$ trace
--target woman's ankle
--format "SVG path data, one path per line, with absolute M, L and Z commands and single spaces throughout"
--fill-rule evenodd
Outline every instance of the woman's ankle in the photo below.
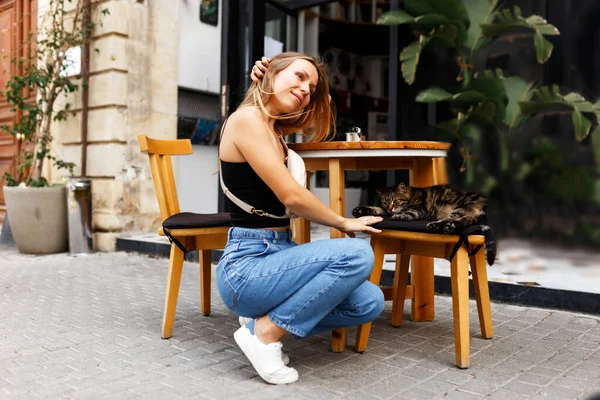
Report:
M 257 337 L 263 344 L 267 344 L 279 342 L 281 338 L 288 332 L 276 325 L 270 320 L 268 316 L 264 316 L 255 320 L 254 332 Z

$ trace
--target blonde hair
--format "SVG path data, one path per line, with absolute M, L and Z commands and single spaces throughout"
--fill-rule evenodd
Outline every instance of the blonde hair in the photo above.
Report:
M 318 142 L 324 141 L 335 135 L 335 112 L 329 100 L 329 88 L 327 71 L 323 62 L 307 55 L 295 52 L 285 52 L 277 55 L 272 58 L 262 80 L 252 83 L 239 107 L 253 106 L 258 107 L 269 116 L 275 118 L 275 128 L 293 128 L 303 131 L 308 137 L 306 130 L 312 136 L 311 141 Z M 313 64 L 318 73 L 318 81 L 314 91 L 311 95 L 309 104 L 303 109 L 293 113 L 271 116 L 265 107 L 271 100 L 274 94 L 273 87 L 274 79 L 278 73 L 288 67 L 296 60 L 305 60 Z

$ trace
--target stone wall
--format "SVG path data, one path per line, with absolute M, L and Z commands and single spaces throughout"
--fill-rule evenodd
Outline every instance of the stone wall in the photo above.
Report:
M 137 134 L 143 133 L 156 138 L 176 138 L 177 104 L 178 2 L 171 0 L 112 0 L 96 2 L 96 17 L 100 20 L 95 31 L 91 54 L 89 97 L 87 175 L 93 179 L 93 215 L 94 247 L 99 250 L 109 251 L 114 249 L 116 238 L 123 231 L 149 231 L 159 226 L 159 213 L 147 157 L 139 152 Z M 81 139 L 81 90 L 62 98 L 62 103 L 69 102 L 75 114 L 66 121 L 55 124 L 53 128 L 58 150 L 64 158 L 77 164 L 75 175 L 80 175 Z M 48 172 L 52 181 L 57 181 L 65 173 L 53 170 Z M 109 9 L 110 15 L 100 16 L 101 9 Z

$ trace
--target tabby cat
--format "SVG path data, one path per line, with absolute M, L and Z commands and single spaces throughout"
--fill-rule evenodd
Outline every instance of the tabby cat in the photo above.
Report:
M 447 185 L 439 185 L 422 188 L 413 187 L 400 183 L 399 185 L 377 190 L 380 198 L 382 207 L 366 206 L 358 206 L 351 213 L 356 217 L 371 215 L 382 216 L 391 215 L 391 219 L 408 221 L 427 219 L 427 229 L 432 232 L 439 232 L 447 234 L 453 234 L 465 227 L 475 224 L 480 224 L 483 234 L 486 238 L 486 257 L 489 265 L 493 265 L 496 255 L 496 244 L 493 232 L 487 223 L 486 212 L 487 198 L 474 192 L 464 192 Z

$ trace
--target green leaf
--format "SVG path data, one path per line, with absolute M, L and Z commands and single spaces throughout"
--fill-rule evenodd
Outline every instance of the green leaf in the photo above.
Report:
M 519 102 L 527 101 L 531 98 L 533 86 L 521 78 L 517 76 L 506 78 L 503 81 L 507 96 L 508 102 L 505 111 L 505 115 L 502 122 L 509 127 L 509 132 L 515 129 L 527 120 L 527 116 L 521 113 L 519 106 Z
M 468 13 L 463 0 L 446 0 L 442 1 L 436 0 L 403 0 L 406 7 L 407 12 L 413 15 L 421 15 L 434 13 L 444 15 L 450 19 L 460 21 L 458 20 L 468 21 Z
M 419 93 L 416 98 L 416 102 L 427 103 L 435 103 L 443 101 L 455 101 L 470 104 L 476 104 L 485 100 L 486 96 L 479 92 L 475 91 L 468 91 L 460 92 L 454 95 L 439 87 L 433 87 L 425 90 Z
M 578 141 L 582 141 L 589 134 L 592 124 L 590 120 L 583 116 L 583 115 L 579 109 L 575 108 L 573 111 L 572 116 L 573 125 L 575 130 L 575 136 Z
M 554 47 L 552 43 L 546 39 L 538 31 L 534 36 L 534 46 L 536 50 L 536 56 L 538 63 L 542 64 L 546 62 L 550 57 L 552 53 Z
M 553 25 L 548 23 L 545 19 L 538 15 L 532 15 L 525 19 L 528 24 L 536 27 L 536 31 L 543 35 L 556 36 L 560 35 L 560 31 Z
M 596 119 L 598 124 L 600 124 L 600 100 L 597 101 L 597 102 L 593 104 L 594 113 L 596 114 Z
M 496 125 L 496 107 L 494 101 L 485 101 L 473 108 L 470 114 L 470 119 L 475 120 L 485 125 Z
M 575 132 L 576 139 L 580 141 L 584 140 L 589 134 L 592 124 L 590 120 L 583 115 L 583 113 L 594 113 L 598 119 L 598 107 L 587 100 L 578 93 L 572 92 L 566 95 L 562 95 L 559 90 L 558 86 L 554 85 L 551 87 L 543 86 L 533 90 L 532 95 L 534 101 L 525 101 L 519 102 L 519 107 L 521 112 L 529 116 L 545 111 L 557 106 L 566 106 L 572 110 L 572 120 Z
M 452 97 L 452 100 L 463 103 L 473 104 L 477 104 L 483 102 L 487 97 L 482 93 L 477 91 L 471 90 L 468 90 L 458 93 Z
M 417 95 L 416 100 L 417 102 L 426 103 L 434 103 L 450 99 L 453 95 L 447 91 L 441 88 L 437 87 L 432 87 L 434 88 L 429 88 L 424 90 Z
M 410 85 L 414 82 L 421 53 L 426 46 L 433 40 L 450 47 L 457 47 L 456 40 L 457 30 L 454 25 L 447 25 L 437 29 L 432 30 L 431 35 L 420 35 L 418 40 L 404 48 L 400 55 L 400 60 L 402 61 L 402 65 L 401 69 L 404 80 Z
M 456 26 L 449 24 L 433 30 L 430 36 L 431 40 L 451 48 L 455 48 L 459 46 L 457 41 L 458 35 L 458 31 Z
M 382 15 L 377 22 L 378 24 L 385 25 L 417 24 L 432 28 L 436 28 L 448 24 L 450 21 L 443 15 L 432 13 L 421 15 L 415 17 L 402 10 L 393 10 L 382 14 Z
M 413 23 L 415 18 L 411 15 L 406 13 L 405 11 L 399 10 L 394 10 L 387 12 L 382 14 L 382 15 L 377 22 L 378 24 L 389 25 L 398 25 L 410 23 Z
M 553 45 L 544 36 L 560 35 L 559 30 L 554 26 L 550 24 L 543 18 L 537 15 L 533 15 L 525 18 L 521 15 L 521 11 L 519 7 L 515 6 L 512 12 L 507 9 L 496 13 L 496 20 L 493 24 L 489 23 L 482 24 L 481 28 L 484 36 L 491 38 L 504 34 L 511 33 L 526 28 L 535 32 L 534 37 L 534 43 L 538 63 L 543 64 L 550 58 L 553 49 Z
M 404 80 L 410 85 L 415 82 L 416 72 L 422 50 L 425 48 L 430 41 L 430 38 L 422 35 L 415 41 L 403 49 L 400 55 L 400 61 L 402 61 L 402 65 L 401 69 Z
M 482 35 L 481 25 L 491 22 L 492 20 L 498 4 L 497 0 L 490 1 L 488 0 L 463 0 L 468 13 L 470 23 L 465 44 L 467 46 L 474 52 L 482 46 L 489 40 Z
M 446 0 L 442 1 L 436 0 L 404 0 L 407 12 L 412 15 L 416 16 L 420 16 L 428 14 L 436 14 L 441 15 L 447 18 L 450 24 L 454 24 L 458 29 L 458 42 L 463 44 L 467 37 L 467 32 L 470 23 L 468 13 L 463 0 Z
M 19 181 L 17 177 L 15 177 L 7 172 L 5 172 L 2 178 L 5 182 L 6 186 L 9 186 L 14 187 L 19 185 Z
M 444 15 L 437 14 L 431 13 L 433 14 L 427 14 L 414 18 L 414 22 L 422 25 L 438 27 L 449 23 L 449 21 Z
M 482 73 L 476 75 L 467 88 L 467 90 L 472 90 L 480 92 L 484 94 L 488 100 L 493 101 L 496 107 L 496 113 L 495 117 L 500 120 L 504 119 L 506 106 L 508 101 L 504 84 L 504 78 L 500 75 L 489 70 L 486 70 Z
M 594 105 L 590 102 L 586 100 L 583 96 L 575 92 L 571 92 L 564 96 L 564 99 L 567 104 L 577 105 L 577 109 L 581 112 L 590 113 L 594 113 L 595 111 Z M 554 94 L 556 95 L 560 95 L 560 91 Z
M 45 187 L 50 186 L 48 181 L 43 177 L 42 177 L 37 181 L 33 180 L 33 179 L 29 182 L 27 186 L 32 187 Z

